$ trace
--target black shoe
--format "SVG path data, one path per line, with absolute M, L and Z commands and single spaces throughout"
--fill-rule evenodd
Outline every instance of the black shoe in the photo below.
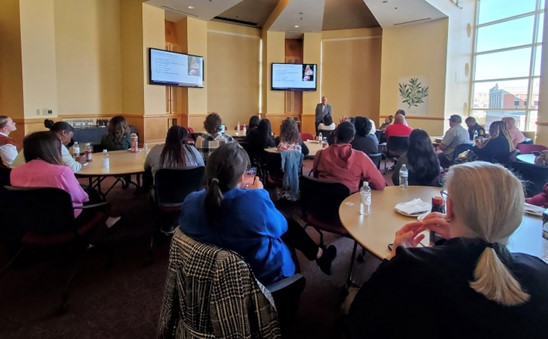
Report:
M 328 275 L 331 275 L 331 265 L 337 254 L 337 250 L 335 246 L 332 245 L 322 250 L 324 251 L 323 252 L 322 256 L 318 259 L 316 259 L 316 262 L 322 271 L 323 272 Z

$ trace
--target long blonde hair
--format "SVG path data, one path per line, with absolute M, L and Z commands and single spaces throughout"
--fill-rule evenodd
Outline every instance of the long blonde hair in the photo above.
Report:
M 451 204 L 454 214 L 479 238 L 489 244 L 496 243 L 506 245 L 509 236 L 520 226 L 522 218 L 524 202 L 524 192 L 522 183 L 508 170 L 501 165 L 478 161 L 456 165 L 451 167 L 446 177 L 446 186 L 451 199 Z M 483 251 L 479 258 L 474 271 L 475 280 L 470 282 L 470 287 L 488 299 L 507 306 L 518 305 L 526 302 L 530 296 L 522 290 L 521 286 L 501 260 L 494 248 L 487 246 Z
M 489 139 L 484 146 L 490 141 L 496 138 L 500 135 L 502 135 L 507 139 L 509 146 L 509 152 L 512 152 L 514 149 L 513 143 L 508 131 L 506 124 L 502 121 L 496 121 L 491 123 L 489 130 L 490 134 L 490 138 Z

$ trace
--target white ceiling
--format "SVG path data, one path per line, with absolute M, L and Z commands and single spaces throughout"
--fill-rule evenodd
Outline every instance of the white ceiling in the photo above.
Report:
M 326 30 L 379 27 L 388 28 L 393 26 L 435 20 L 446 16 L 433 7 L 425 0 L 288 0 L 287 5 L 272 24 L 269 30 L 286 32 L 288 37 L 295 38 L 305 32 L 319 32 Z M 164 9 L 166 13 L 166 20 L 176 22 L 185 16 L 189 16 L 208 21 L 213 20 L 228 22 L 261 28 L 280 0 L 150 0 L 145 3 Z

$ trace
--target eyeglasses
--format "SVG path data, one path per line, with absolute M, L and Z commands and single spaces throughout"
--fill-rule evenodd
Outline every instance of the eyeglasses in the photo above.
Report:
M 440 192 L 441 196 L 444 200 L 447 200 L 448 194 L 447 190 L 443 189 L 445 190 L 441 190 Z

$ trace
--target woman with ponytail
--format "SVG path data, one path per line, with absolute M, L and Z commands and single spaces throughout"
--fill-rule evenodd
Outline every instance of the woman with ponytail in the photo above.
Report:
M 240 254 L 251 267 L 257 279 L 265 285 L 295 274 L 295 265 L 287 244 L 300 250 L 308 259 L 316 261 L 324 273 L 331 274 L 331 263 L 337 254 L 334 246 L 325 247 L 316 245 L 300 225 L 293 220 L 287 219 L 277 210 L 258 177 L 254 177 L 253 182 L 246 174 L 246 170 L 249 165 L 248 155 L 238 143 L 228 143 L 222 145 L 209 155 L 205 171 L 206 189 L 190 194 L 184 201 L 179 219 L 179 223 L 181 231 L 198 241 L 234 251 Z
M 540 259 L 526 254 L 509 252 L 506 246 L 509 236 L 521 225 L 524 202 L 524 193 L 522 184 L 510 171 L 500 165 L 478 161 L 452 166 L 446 176 L 447 202 L 447 214 L 431 213 L 421 222 L 408 223 L 397 232 L 391 260 L 384 262 L 358 293 L 350 309 L 349 337 L 403 337 L 420 331 L 421 337 L 436 338 L 546 338 L 546 328 L 545 323 L 548 318 L 548 265 Z M 421 232 L 432 229 L 444 238 L 431 247 L 416 247 L 424 237 Z

